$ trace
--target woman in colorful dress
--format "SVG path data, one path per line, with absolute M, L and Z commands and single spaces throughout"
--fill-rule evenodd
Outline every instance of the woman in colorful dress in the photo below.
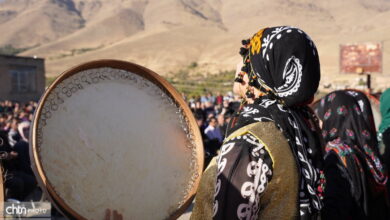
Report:
M 324 173 L 326 177 L 326 186 L 324 196 L 324 207 L 322 213 L 322 219 L 389 219 L 386 189 L 387 176 L 379 158 L 378 142 L 376 136 L 376 132 L 370 102 L 363 93 L 354 91 L 335 91 L 322 98 L 318 107 L 318 115 L 322 122 L 322 134 L 326 145 L 325 150 Z
M 379 134 L 378 136 L 380 140 L 384 145 L 384 150 L 383 161 L 388 171 L 390 167 L 390 113 L 390 89 L 386 89 L 382 94 L 380 98 L 380 111 L 382 119 L 381 123 L 379 127 Z M 390 199 L 390 183 L 388 180 L 387 187 L 388 193 Z

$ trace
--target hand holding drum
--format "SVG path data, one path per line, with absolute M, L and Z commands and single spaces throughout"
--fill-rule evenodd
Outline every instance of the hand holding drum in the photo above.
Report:
M 126 219 L 168 219 L 177 218 L 190 204 L 198 186 L 203 166 L 203 148 L 200 132 L 189 108 L 180 95 L 170 84 L 157 74 L 143 67 L 131 63 L 112 60 L 102 60 L 83 64 L 62 73 L 47 90 L 41 99 L 35 114 L 31 135 L 31 159 L 34 171 L 41 187 L 59 210 L 70 219 L 103 219 L 107 209 L 115 210 Z

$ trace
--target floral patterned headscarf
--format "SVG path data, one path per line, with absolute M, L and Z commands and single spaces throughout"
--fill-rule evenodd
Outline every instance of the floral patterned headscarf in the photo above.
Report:
M 366 97 L 363 93 L 355 91 L 335 91 L 322 98 L 317 108 L 318 116 L 323 121 L 322 134 L 325 142 L 328 143 L 338 139 L 349 147 L 358 157 L 360 161 L 370 172 L 375 182 L 381 185 L 386 185 L 387 177 L 383 170 L 382 164 L 379 158 L 378 144 L 375 127 L 373 124 L 373 117 L 370 103 L 367 98 L 360 98 L 362 97 Z

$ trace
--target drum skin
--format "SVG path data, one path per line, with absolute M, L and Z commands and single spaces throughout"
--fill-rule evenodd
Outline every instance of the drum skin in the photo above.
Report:
M 55 205 L 68 217 L 74 219 L 103 219 L 106 209 L 116 210 L 123 215 L 123 219 L 174 219 L 181 215 L 192 201 L 199 183 L 203 166 L 203 146 L 200 132 L 191 111 L 181 96 L 170 84 L 157 74 L 141 66 L 127 62 L 114 60 L 99 60 L 80 65 L 62 73 L 46 91 L 40 101 L 34 117 L 31 133 L 31 142 L 30 153 L 33 169 L 40 185 Z

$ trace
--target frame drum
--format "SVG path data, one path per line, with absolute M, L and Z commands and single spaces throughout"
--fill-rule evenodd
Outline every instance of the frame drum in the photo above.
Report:
M 179 93 L 165 80 L 155 73 L 141 66 L 127 62 L 112 60 L 100 60 L 83 64 L 62 73 L 46 91 L 40 101 L 34 117 L 31 133 L 31 159 L 36 176 L 41 187 L 59 210 L 68 217 L 74 219 L 103 219 L 106 209 L 116 210 L 123 215 L 123 219 L 170 219 L 179 217 L 192 201 L 199 183 L 203 165 L 203 146 L 200 132 L 191 111 Z

